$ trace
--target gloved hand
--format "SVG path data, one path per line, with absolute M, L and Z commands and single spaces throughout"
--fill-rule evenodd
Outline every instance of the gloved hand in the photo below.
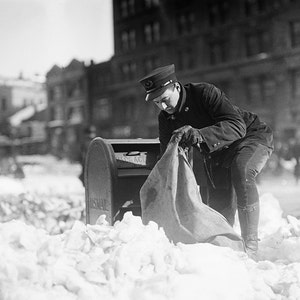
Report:
M 203 139 L 199 131 L 189 125 L 186 125 L 182 127 L 173 131 L 173 134 L 171 138 L 171 141 L 178 142 L 181 147 L 184 148 L 189 148 L 194 145 L 199 144 L 203 142 Z

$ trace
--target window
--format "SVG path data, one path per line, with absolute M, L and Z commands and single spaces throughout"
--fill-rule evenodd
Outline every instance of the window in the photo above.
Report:
M 300 19 L 299 21 L 295 21 L 290 23 L 290 29 L 291 39 L 291 43 L 292 47 L 296 47 L 300 46 Z
M 121 46 L 123 51 L 126 51 L 135 49 L 136 45 L 136 35 L 134 30 L 131 30 L 127 31 L 123 31 L 121 34 Z
M 159 6 L 159 0 L 144 0 L 144 4 L 146 8 L 150 8 Z
M 223 24 L 227 22 L 229 18 L 229 4 L 227 0 L 216 0 L 209 3 L 209 8 L 208 6 L 209 22 L 212 27 L 213 26 Z
M 273 103 L 273 101 L 275 94 L 275 89 L 276 87 L 274 79 L 270 78 L 262 78 L 262 93 L 263 95 L 262 100 L 264 104 L 269 104 Z
M 177 30 L 179 35 L 188 34 L 192 32 L 193 32 L 194 25 L 195 21 L 194 14 L 191 12 L 187 12 L 189 13 L 183 13 L 177 16 Z
M 144 30 L 145 40 L 146 44 L 151 44 L 160 40 L 160 26 L 159 22 L 155 21 L 156 22 L 149 23 L 145 25 Z
M 136 63 L 132 62 L 126 62 L 121 65 L 121 71 L 122 77 L 125 81 L 126 80 L 134 79 L 136 74 Z
M 73 107 L 69 107 L 68 112 L 67 118 L 71 123 L 76 124 L 82 123 L 83 119 L 83 107 L 81 106 L 71 106 Z
M 245 12 L 246 16 L 251 16 L 256 15 L 261 12 L 262 12 L 267 9 L 266 8 L 267 5 L 266 0 L 246 0 L 245 3 Z M 276 0 L 273 0 L 275 4 Z
M 95 118 L 100 121 L 102 121 L 107 120 L 111 118 L 112 114 L 111 102 L 106 98 L 102 98 L 97 101 L 95 109 Z
M 228 42 L 225 40 L 217 40 L 209 43 L 210 53 L 210 63 L 213 65 L 226 62 L 227 60 L 228 62 L 228 51 L 227 53 L 228 46 Z
M 60 99 L 62 96 L 62 92 L 60 86 L 55 86 L 53 89 L 53 99 L 56 100 Z
M 270 104 L 274 101 L 273 100 L 275 93 L 275 89 L 276 87 L 274 79 L 268 76 L 262 75 L 259 76 L 251 77 L 245 79 L 246 84 L 247 98 L 247 103 L 250 105 L 258 106 Z
M 49 115 L 50 121 L 55 120 L 55 109 L 52 105 L 52 107 L 50 107 L 49 111 Z
M 135 0 L 128 0 L 128 6 L 129 14 L 132 15 L 135 13 Z
M 247 104 L 252 105 L 257 105 L 257 103 L 261 102 L 262 95 L 261 92 L 261 88 L 259 82 L 257 78 L 249 78 L 247 79 L 246 80 L 246 85 L 247 99 L 246 97 Z
M 132 122 L 137 120 L 139 113 L 139 107 L 137 104 L 135 99 L 131 97 L 126 96 L 126 97 L 119 99 L 117 100 L 119 101 L 114 102 L 115 107 L 114 108 L 114 114 L 115 122 L 119 124 L 129 124 Z
M 66 87 L 67 97 L 70 98 L 72 97 L 75 89 L 74 83 L 68 83 L 70 84 L 66 84 Z
M 129 16 L 134 14 L 135 12 L 135 1 L 133 0 L 122 0 L 120 5 L 120 9 L 121 17 L 124 18 L 128 17 Z
M 135 49 L 136 45 L 136 35 L 134 30 L 130 30 L 129 33 L 129 48 L 131 49 Z
M 105 86 L 109 84 L 111 78 L 109 73 L 107 72 L 102 72 L 94 75 L 92 81 L 93 79 L 93 88 L 98 91 L 99 91 L 105 87 Z
M 121 3 L 120 7 L 121 13 L 121 17 L 125 18 L 125 17 L 129 16 L 128 15 L 127 0 L 123 0 Z
M 66 83 L 66 93 L 68 98 L 76 97 L 80 95 L 82 93 L 83 87 L 83 81 L 81 80 L 77 80 L 79 81 L 74 81 Z
M 246 54 L 248 57 L 262 53 L 266 53 L 270 51 L 271 45 L 270 36 L 269 32 L 265 31 L 255 31 L 257 32 L 253 32 L 246 34 L 245 38 L 246 40 Z
M 6 98 L 2 98 L 1 103 L 1 111 L 4 112 L 8 109 L 8 105 L 7 100 Z
M 179 70 L 184 70 L 193 68 L 194 64 L 193 50 L 189 48 L 185 49 L 183 49 L 178 51 L 177 56 L 177 66 Z
M 152 56 L 145 58 L 143 63 L 144 67 L 144 72 L 145 74 L 148 73 L 159 66 L 159 59 L 155 56 Z
M 54 108 L 54 120 L 63 120 L 64 118 L 63 108 L 61 106 L 57 106 L 55 107 Z
M 50 103 L 53 99 L 54 101 L 54 90 L 53 89 L 49 89 L 48 92 L 48 97 Z
M 121 38 L 121 44 L 122 50 L 126 51 L 129 50 L 129 39 L 128 34 L 125 30 L 123 33 L 122 31 Z

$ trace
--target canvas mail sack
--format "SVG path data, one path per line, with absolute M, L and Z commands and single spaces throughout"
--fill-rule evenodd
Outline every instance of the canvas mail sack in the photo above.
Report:
M 163 228 L 168 238 L 175 243 L 179 242 L 186 243 L 208 242 L 216 245 L 229 247 L 239 251 L 244 251 L 244 245 L 242 239 L 233 229 L 224 217 L 219 213 L 203 203 L 194 174 L 183 149 L 177 143 L 173 142 L 168 145 L 167 150 L 154 167 L 140 190 L 140 194 L 143 224 L 147 224 L 150 220 L 156 222 L 159 226 Z

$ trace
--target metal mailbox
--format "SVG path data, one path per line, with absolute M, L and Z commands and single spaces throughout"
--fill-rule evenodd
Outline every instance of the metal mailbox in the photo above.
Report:
M 158 139 L 103 139 L 98 137 L 93 139 L 88 148 L 85 166 L 85 183 L 86 205 L 86 222 L 89 224 L 94 224 L 100 215 L 105 214 L 108 222 L 112 224 L 117 220 L 121 219 L 126 211 L 131 210 L 136 216 L 141 214 L 139 194 L 140 189 L 156 163 L 159 157 L 160 147 Z

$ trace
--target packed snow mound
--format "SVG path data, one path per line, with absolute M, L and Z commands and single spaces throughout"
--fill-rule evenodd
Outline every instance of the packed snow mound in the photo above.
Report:
M 282 261 L 277 262 L 265 261 L 255 262 L 242 252 L 236 252 L 229 248 L 219 247 L 209 244 L 171 244 L 162 229 L 152 222 L 144 226 L 140 217 L 135 217 L 128 211 L 121 222 L 116 222 L 113 227 L 106 224 L 104 216 L 100 217 L 97 225 L 86 225 L 77 220 L 72 228 L 59 235 L 50 235 L 44 231 L 17 221 L 0 224 L 0 253 L 2 262 L 0 266 L 0 300 L 43 299 L 118 299 L 146 299 L 157 300 L 172 299 L 176 300 L 187 299 L 226 299 L 230 300 L 277 299 L 300 299 L 300 257 L 291 264 L 286 264 Z M 294 230 L 293 238 L 297 243 L 297 248 L 293 247 L 293 251 L 300 253 L 300 239 Z M 300 223 L 298 219 L 293 219 L 293 228 L 298 230 Z
M 25 178 L 21 180 L 4 176 L 0 176 L 0 222 L 7 222 L 13 220 L 20 220 L 24 222 L 46 230 L 52 234 L 57 234 L 71 228 L 76 220 L 85 220 L 85 203 L 84 188 L 81 182 L 77 177 L 80 172 L 80 166 L 77 164 L 72 164 L 65 160 L 59 160 L 54 157 L 50 156 L 28 156 L 19 157 L 18 160 L 22 163 L 25 174 Z
M 59 300 L 110 299 L 123 300 L 210 299 L 293 300 L 300 300 L 300 220 L 290 216 L 284 218 L 279 202 L 270 194 L 260 195 L 261 209 L 260 213 L 259 236 L 261 240 L 259 244 L 258 263 L 248 258 L 245 253 L 235 252 L 229 248 L 219 247 L 208 244 L 174 244 L 169 242 L 162 229 L 152 222 L 145 226 L 139 218 L 127 213 L 122 221 L 110 227 L 105 221 L 105 217 L 101 216 L 97 225 L 86 225 L 77 220 L 83 220 L 84 204 L 84 189 L 77 177 L 80 170 L 78 165 L 55 159 L 50 156 L 21 157 L 26 177 L 20 180 L 0 176 L 0 273 L 0 300 L 36 299 L 40 300 L 55 299 Z M 239 231 L 239 225 L 234 225 Z
M 156 300 L 172 299 L 176 300 L 209 299 L 247 300 L 260 299 L 300 299 L 300 256 L 288 265 L 289 257 L 277 262 L 265 261 L 255 262 L 242 252 L 236 252 L 229 248 L 219 247 L 209 244 L 185 244 L 179 243 L 175 245 L 168 240 L 163 230 L 153 222 L 143 226 L 142 219 L 127 212 L 121 222 L 117 222 L 112 226 L 108 226 L 104 216 L 99 217 L 97 225 L 86 225 L 77 220 L 72 228 L 59 235 L 50 235 L 45 231 L 26 224 L 20 221 L 12 221 L 0 224 L 0 253 L 2 262 L 0 266 L 0 300 L 43 299 L 123 299 L 147 299 Z M 287 241 L 292 238 L 297 244 L 292 251 L 300 253 L 299 220 L 292 218 L 291 236 L 283 238 Z

